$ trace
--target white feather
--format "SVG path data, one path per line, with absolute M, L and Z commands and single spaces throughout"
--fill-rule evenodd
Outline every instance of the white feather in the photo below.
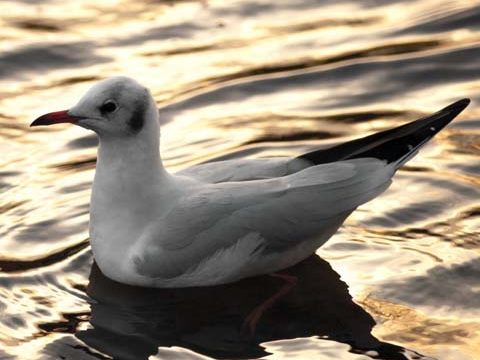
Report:
M 306 160 L 286 158 L 229 160 L 198 165 L 174 175 L 164 169 L 159 152 L 159 124 L 155 103 L 148 91 L 132 80 L 121 78 L 107 79 L 96 86 L 72 109 L 76 116 L 84 117 L 82 125 L 98 132 L 100 143 L 91 204 L 90 233 L 93 252 L 100 269 L 109 277 L 121 282 L 136 285 L 171 287 L 209 285 L 233 281 L 244 277 L 273 272 L 294 264 L 307 257 L 332 236 L 348 215 L 358 206 L 374 198 L 387 188 L 395 170 L 394 166 L 373 158 L 354 159 L 313 166 Z M 112 100 L 119 104 L 118 110 L 105 117 L 98 110 L 99 105 Z

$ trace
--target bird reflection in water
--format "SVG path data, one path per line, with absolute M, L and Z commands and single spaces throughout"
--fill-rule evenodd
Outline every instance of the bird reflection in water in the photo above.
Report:
M 89 346 L 117 359 L 145 359 L 157 353 L 159 347 L 179 346 L 218 359 L 251 359 L 269 355 L 260 343 L 277 340 L 316 336 L 351 345 L 351 352 L 366 354 L 377 359 L 408 359 L 405 348 L 380 341 L 370 334 L 375 322 L 369 314 L 352 300 L 346 284 L 325 260 L 315 255 L 282 272 L 298 278 L 296 286 L 263 314 L 252 335 L 241 329 L 245 319 L 251 311 L 277 291 L 282 285 L 281 279 L 268 276 L 261 276 L 242 280 L 236 283 L 210 287 L 166 289 L 136 287 L 120 284 L 105 277 L 94 263 L 92 267 L 87 292 L 93 300 L 91 307 L 91 328 L 77 332 L 76 336 Z M 407 351 L 418 359 L 423 357 L 415 352 Z

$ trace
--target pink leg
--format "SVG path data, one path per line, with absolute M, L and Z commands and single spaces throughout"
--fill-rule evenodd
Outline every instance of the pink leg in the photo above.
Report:
M 280 278 L 285 282 L 283 286 L 273 295 L 261 304 L 254 308 L 247 316 L 244 321 L 242 328 L 242 332 L 248 331 L 251 336 L 255 333 L 256 327 L 263 313 L 273 306 L 276 301 L 284 296 L 291 291 L 291 290 L 297 283 L 297 277 L 291 275 L 274 273 L 269 276 Z

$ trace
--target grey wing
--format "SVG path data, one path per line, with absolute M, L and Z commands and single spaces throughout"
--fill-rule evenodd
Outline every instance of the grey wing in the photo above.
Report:
M 308 161 L 300 158 L 280 157 L 274 158 L 244 159 L 235 159 L 199 164 L 189 168 L 179 171 L 176 175 L 188 176 L 207 183 L 215 183 L 254 180 L 273 178 L 289 175 L 304 169 L 312 164 Z
M 168 277 L 174 277 L 189 271 L 194 267 L 223 250 L 234 247 L 241 247 L 242 254 L 247 258 L 251 253 L 261 251 L 287 251 L 301 241 L 306 241 L 324 230 L 326 226 L 335 226 L 335 230 L 349 213 L 358 206 L 374 198 L 388 187 L 394 168 L 377 159 L 356 159 L 342 162 L 314 166 L 291 175 L 276 179 L 206 185 L 201 191 L 186 197 L 163 220 L 161 226 L 162 240 L 157 249 L 149 246 L 149 252 L 143 255 L 137 264 L 139 273 Z M 159 258 L 163 253 L 163 259 L 159 267 Z M 241 261 L 237 257 L 231 261 Z M 165 257 L 166 252 L 172 255 Z

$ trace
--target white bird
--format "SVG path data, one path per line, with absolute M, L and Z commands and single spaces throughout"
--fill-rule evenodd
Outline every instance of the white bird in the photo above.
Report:
M 31 126 L 70 122 L 96 132 L 99 138 L 98 159 L 91 198 L 90 219 L 90 240 L 95 260 L 103 273 L 112 279 L 126 284 L 154 287 L 202 286 L 226 283 L 261 274 L 270 274 L 288 267 L 310 256 L 333 235 L 351 212 L 387 189 L 396 170 L 417 153 L 418 149 L 446 125 L 468 105 L 469 99 L 460 100 L 432 115 L 399 127 L 329 148 L 315 151 L 294 158 L 286 157 L 229 160 L 200 164 L 174 174 L 169 173 L 163 166 L 159 151 L 159 114 L 154 100 L 148 90 L 130 78 L 114 77 L 102 81 L 93 86 L 72 109 L 42 115 Z

